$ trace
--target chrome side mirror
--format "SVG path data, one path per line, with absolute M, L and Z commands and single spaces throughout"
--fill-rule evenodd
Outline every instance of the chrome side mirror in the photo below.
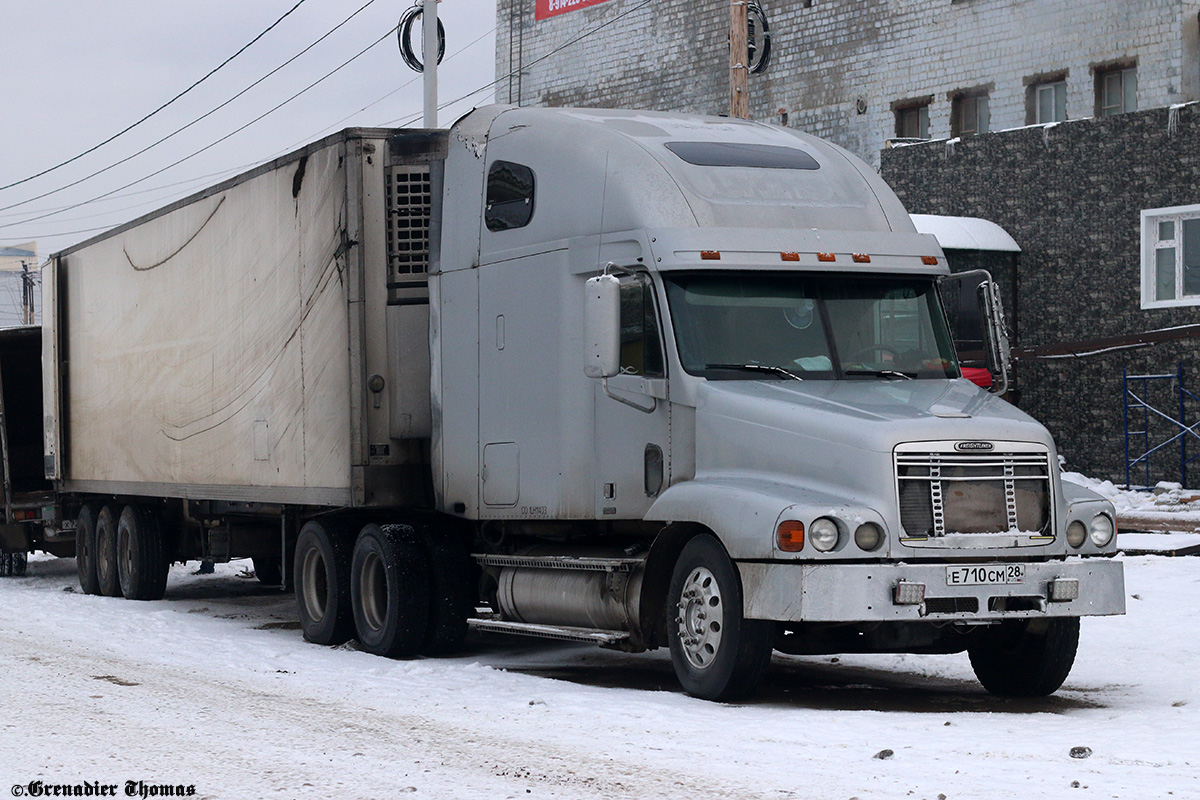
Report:
M 602 275 L 587 280 L 585 286 L 584 321 L 584 374 L 591 378 L 601 379 L 617 376 L 620 366 L 620 281 L 615 275 Z

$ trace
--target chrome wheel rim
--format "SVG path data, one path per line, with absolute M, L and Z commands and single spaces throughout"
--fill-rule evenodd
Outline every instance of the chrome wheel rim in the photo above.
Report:
M 705 669 L 711 665 L 719 652 L 723 631 L 723 604 L 719 585 L 713 573 L 704 566 L 693 569 L 684 583 L 677 606 L 678 639 L 685 657 L 690 665 L 697 669 Z

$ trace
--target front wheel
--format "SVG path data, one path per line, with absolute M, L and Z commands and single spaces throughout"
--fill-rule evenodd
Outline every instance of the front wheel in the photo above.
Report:
M 969 658 L 977 678 L 991 694 L 1007 697 L 1043 697 L 1051 694 L 1061 687 L 1073 666 L 1079 638 L 1079 618 L 1057 618 L 1048 620 L 1008 621 L 977 631 L 975 640 L 968 648 Z
M 712 535 L 702 534 L 690 540 L 684 547 L 674 568 L 668 596 L 667 620 L 669 646 L 676 675 L 687 694 L 712 701 L 731 701 L 746 697 L 758 687 L 769 663 L 772 651 L 774 627 L 770 621 L 746 619 L 743 615 L 742 591 L 736 568 L 719 542 Z

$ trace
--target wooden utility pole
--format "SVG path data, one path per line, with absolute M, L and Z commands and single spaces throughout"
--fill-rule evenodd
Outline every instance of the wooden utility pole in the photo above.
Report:
M 745 0 L 731 0 L 730 5 L 730 117 L 749 119 L 749 67 L 747 6 Z

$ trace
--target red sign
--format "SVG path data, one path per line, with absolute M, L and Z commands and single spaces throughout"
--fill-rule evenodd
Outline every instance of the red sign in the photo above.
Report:
M 609 1 L 610 0 L 536 0 L 535 13 L 535 19 L 541 20 L 586 7 Z

